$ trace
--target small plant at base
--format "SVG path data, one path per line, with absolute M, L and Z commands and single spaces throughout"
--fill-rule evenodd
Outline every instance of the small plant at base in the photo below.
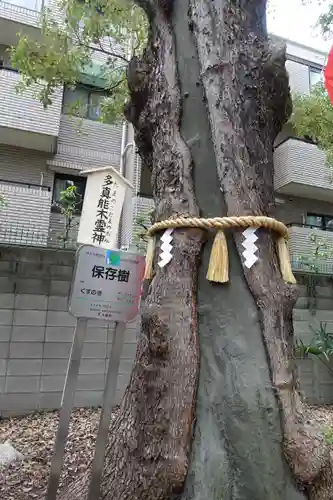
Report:
M 327 360 L 329 360 L 329 358 L 333 353 L 333 334 L 328 332 L 327 331 L 327 323 L 320 322 L 319 328 L 316 329 L 311 326 L 310 327 L 314 334 L 313 338 L 308 348 L 307 347 L 307 352 L 310 352 L 310 349 L 313 348 L 315 349 L 317 353 L 316 355 L 320 355 L 320 354 L 324 355 Z
M 331 427 L 326 427 L 324 430 L 324 436 L 325 440 L 329 445 L 333 445 L 333 428 Z
M 309 345 L 305 345 L 301 339 L 296 341 L 296 351 L 301 357 L 305 357 L 309 354 L 316 356 L 318 360 L 322 362 L 330 373 L 333 375 L 333 370 L 328 362 L 330 357 L 333 353 L 333 334 L 328 332 L 327 331 L 327 323 L 320 322 L 319 328 L 316 329 L 311 326 L 310 327 L 314 334 L 314 335 Z

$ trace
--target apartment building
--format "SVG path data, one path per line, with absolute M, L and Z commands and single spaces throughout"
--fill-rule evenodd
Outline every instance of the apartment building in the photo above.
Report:
M 306 257 L 313 261 L 319 243 L 328 243 L 329 248 L 333 248 L 333 171 L 326 164 L 325 155 L 311 140 L 303 139 L 296 137 L 290 126 L 286 125 L 283 131 L 276 140 L 274 156 L 274 183 L 276 195 L 277 217 L 288 225 L 290 237 L 290 250 L 293 269 L 305 269 L 302 260 Z M 322 71 L 327 54 L 312 49 L 293 42 L 287 41 L 287 61 L 286 66 L 289 74 L 291 93 L 309 93 L 312 87 L 323 79 Z M 333 258 L 316 260 L 321 272 L 325 274 L 332 274 L 333 268 Z M 312 241 L 315 235 L 317 241 Z
M 70 185 L 75 185 L 79 193 L 84 197 L 86 178 L 79 173 L 85 169 L 112 165 L 120 170 L 134 186 L 134 192 L 128 194 L 123 212 L 120 245 L 129 245 L 132 235 L 132 221 L 140 211 L 146 211 L 151 202 L 140 196 L 140 161 L 135 149 L 132 127 L 127 123 L 111 124 L 99 122 L 100 104 L 105 95 L 105 90 L 96 75 L 102 63 L 100 53 L 93 67 L 85 73 L 76 89 L 60 88 L 53 97 L 52 103 L 46 110 L 36 98 L 36 88 L 30 88 L 20 95 L 16 92 L 20 76 L 11 66 L 7 48 L 17 43 L 17 33 L 38 37 L 40 33 L 39 23 L 41 4 L 39 0 L 0 1 L 0 193 L 5 202 L 0 211 L 0 240 L 4 243 L 55 247 L 64 245 L 61 237 L 64 233 L 64 217 L 60 214 L 59 205 L 60 192 Z M 70 105 L 79 99 L 84 111 L 77 119 L 68 114 Z M 76 233 L 80 214 L 80 205 L 66 246 L 75 246 Z
M 38 37 L 41 0 L 0 0 L 0 191 L 6 203 L 0 211 L 0 240 L 5 243 L 44 246 L 61 246 L 60 236 L 63 232 L 63 217 L 59 212 L 58 204 L 61 191 L 72 183 L 84 197 L 86 179 L 79 173 L 86 168 L 111 165 L 117 167 L 134 184 L 134 191 L 127 196 L 123 212 L 120 244 L 128 246 L 137 228 L 133 224 L 137 216 L 146 215 L 152 206 L 149 172 L 142 169 L 133 141 L 133 131 L 128 124 L 108 124 L 99 122 L 99 105 L 105 93 L 91 74 L 82 75 L 82 81 L 75 91 L 65 88 L 59 90 L 53 99 L 52 105 L 45 110 L 34 96 L 34 89 L 30 89 L 19 95 L 15 90 L 20 76 L 11 67 L 6 48 L 16 43 L 18 32 Z M 333 244 L 333 234 L 330 230 L 333 223 L 333 186 L 330 169 L 325 165 L 325 155 L 312 142 L 295 137 L 290 127 L 286 126 L 276 141 L 274 157 L 277 217 L 287 223 L 290 229 L 290 249 L 294 268 L 300 268 L 299 257 L 313 253 L 314 249 L 310 236 L 313 232 Z M 287 41 L 287 64 L 292 92 L 307 93 L 321 78 L 326 55 L 307 47 Z M 86 105 L 86 114 L 78 120 L 67 114 L 68 105 L 79 98 Z M 71 237 L 75 244 L 75 229 Z M 77 221 L 81 214 L 78 208 Z

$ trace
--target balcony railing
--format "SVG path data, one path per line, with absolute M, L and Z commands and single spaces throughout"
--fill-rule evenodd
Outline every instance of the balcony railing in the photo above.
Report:
M 321 262 L 317 264 L 315 269 L 301 260 L 297 259 L 291 259 L 291 263 L 293 271 L 302 273 L 317 274 L 329 276 L 333 275 L 333 263 L 329 263 Z
M 48 234 L 37 229 L 31 229 L 13 225 L 9 226 L 9 225 L 5 226 L 0 223 L 0 244 L 12 246 L 30 246 L 48 248 L 73 250 L 77 248 L 76 240 L 72 239 L 69 239 L 65 242 L 59 238 L 60 239 L 52 239 L 48 238 Z
M 292 267 L 294 271 L 332 275 L 333 273 L 333 228 L 328 227 L 324 228 L 309 224 L 297 223 L 287 223 L 289 231 L 289 245 Z M 318 254 L 316 257 L 316 251 Z
M 333 232 L 333 226 L 332 228 L 328 227 L 324 227 L 316 225 L 301 223 L 296 222 L 286 224 L 286 225 L 288 228 L 295 227 L 314 229 L 331 232 Z
M 39 12 L 43 9 L 44 5 L 44 0 L 26 0 L 4 1 L 0 0 L 0 9 L 2 9 L 23 14 L 28 14 L 32 16 L 39 17 Z
M 12 245 L 47 246 L 48 239 L 51 199 L 51 190 L 50 186 L 41 185 L 33 183 L 24 183 L 20 181 L 0 180 L 0 193 L 2 200 L 0 211 L 0 243 Z
M 45 191 L 49 192 L 51 191 L 51 187 L 50 186 L 33 183 L 27 183 L 19 181 L 15 181 L 3 179 L 0 178 L 0 185 L 11 186 L 17 186 L 21 188 L 32 189 L 36 189 L 40 191 Z

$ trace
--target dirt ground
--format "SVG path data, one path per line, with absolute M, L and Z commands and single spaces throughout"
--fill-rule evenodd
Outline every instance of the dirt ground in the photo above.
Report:
M 0 500 L 31 500 L 40 497 L 42 493 L 46 491 L 50 464 L 58 422 L 58 412 L 46 412 L 39 414 L 35 414 L 24 417 L 0 420 L 0 442 L 3 443 L 8 440 L 26 459 L 22 462 L 13 463 L 5 469 L 0 469 Z M 84 471 L 88 469 L 92 460 L 100 413 L 100 409 L 77 409 L 72 414 L 69 435 L 66 447 L 65 464 L 61 478 L 60 487 L 76 476 L 78 471 Z M 325 434 L 333 441 L 333 406 L 325 406 L 323 407 L 309 407 L 309 419 L 317 421 Z M 117 408 L 111 417 L 116 417 Z
M 50 465 L 58 423 L 59 412 L 46 412 L 18 418 L 0 420 L 0 444 L 9 441 L 14 448 L 23 454 L 26 459 L 22 462 L 13 463 L 8 467 L 0 469 L 0 500 L 30 500 L 40 497 L 46 490 Z M 69 434 L 66 448 L 65 461 L 60 486 L 65 484 L 80 471 L 84 471 L 88 468 L 93 457 L 95 442 L 99 421 L 100 409 L 79 409 L 72 412 Z M 111 417 L 115 418 L 117 409 Z

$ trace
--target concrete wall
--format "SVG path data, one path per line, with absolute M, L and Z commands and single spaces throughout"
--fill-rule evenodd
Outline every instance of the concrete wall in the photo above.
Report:
M 74 258 L 74 253 L 70 251 L 24 248 L 7 248 L 3 246 L 0 249 L 0 416 L 37 410 L 59 408 L 74 330 L 75 320 L 67 311 L 67 305 Z M 75 401 L 76 406 L 88 406 L 101 404 L 106 371 L 114 332 L 114 324 L 89 320 Z M 117 396 L 118 401 L 126 387 L 136 350 L 137 322 L 129 323 L 126 333 L 118 381 Z
M 10 248 L 3 246 L 0 249 L 0 416 L 4 416 L 59 407 L 74 330 L 75 320 L 67 311 L 67 305 L 74 258 L 74 253 L 70 251 L 26 248 Z M 93 406 L 101 404 L 106 371 L 114 332 L 114 324 L 109 325 L 101 321 L 88 321 L 88 329 L 75 399 L 76 406 Z M 318 327 L 321 321 L 326 322 L 328 331 L 333 331 L 333 285 L 330 280 L 322 278 L 317 288 L 316 305 L 315 311 L 309 312 L 309 299 L 304 278 L 298 277 L 300 284 L 300 295 L 294 311 L 294 324 L 296 337 L 306 343 L 310 343 L 313 336 L 311 326 Z M 314 357 L 308 357 L 297 361 L 301 377 L 301 387 L 309 403 L 333 403 L 333 376 L 325 366 Z M 128 382 L 136 349 L 138 322 L 132 322 L 127 328 L 119 375 L 117 394 L 118 402 Z
M 289 82 L 292 94 L 304 94 L 309 92 L 310 86 L 309 69 L 308 65 L 297 62 L 290 60 L 286 60 L 286 68 L 289 75 Z

